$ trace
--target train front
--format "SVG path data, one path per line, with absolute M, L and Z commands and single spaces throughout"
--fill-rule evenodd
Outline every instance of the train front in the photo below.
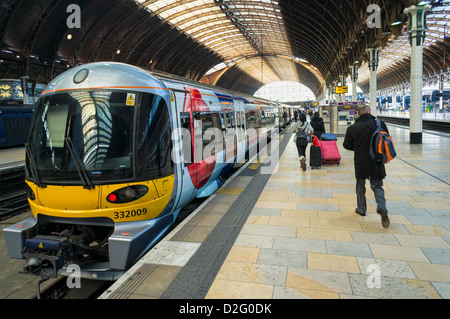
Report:
M 127 65 L 115 63 L 96 63 L 74 68 L 62 74 L 49 85 L 37 104 L 26 149 L 26 188 L 33 217 L 5 229 L 4 234 L 11 258 L 26 258 L 25 272 L 48 278 L 59 274 L 70 275 L 71 271 L 79 269 L 81 277 L 108 280 L 116 279 L 146 252 L 167 230 L 173 222 L 170 205 L 174 191 L 174 166 L 171 157 L 172 146 L 171 137 L 170 94 L 163 84 L 143 70 Z

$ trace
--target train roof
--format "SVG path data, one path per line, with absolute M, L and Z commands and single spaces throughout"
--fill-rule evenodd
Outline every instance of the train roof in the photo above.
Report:
M 46 87 L 42 93 L 43 95 L 64 90 L 90 89 L 109 88 L 134 90 L 147 89 L 167 89 L 162 82 L 142 69 L 128 64 L 113 62 L 96 62 L 75 67 L 66 71 L 51 81 Z M 122 85 L 117 85 L 119 83 Z
M 42 95 L 65 90 L 71 90 L 91 88 L 100 88 L 133 89 L 138 90 L 147 89 L 175 89 L 188 91 L 188 88 L 194 88 L 208 90 L 218 96 L 226 98 L 240 99 L 248 103 L 260 103 L 278 105 L 278 103 L 268 100 L 224 89 L 171 74 L 155 70 L 147 70 L 127 64 L 115 62 L 96 62 L 78 66 L 67 71 L 57 77 L 50 82 L 43 91 Z M 116 83 L 121 83 L 120 87 Z

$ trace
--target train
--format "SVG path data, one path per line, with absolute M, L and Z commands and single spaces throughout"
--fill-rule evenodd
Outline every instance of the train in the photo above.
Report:
M 69 265 L 76 265 L 82 278 L 105 280 L 116 280 L 148 251 L 169 231 L 181 209 L 194 199 L 210 196 L 223 184 L 223 178 L 233 168 L 244 162 L 262 139 L 270 139 L 293 120 L 292 107 L 219 88 L 166 73 L 115 62 L 97 62 L 78 66 L 63 73 L 49 83 L 36 104 L 26 145 L 26 186 L 32 217 L 4 229 L 4 237 L 11 257 L 26 260 L 23 272 L 46 278 L 70 275 Z
M 26 142 L 34 109 L 34 105 L 0 105 L 0 149 L 15 147 L 23 147 Z

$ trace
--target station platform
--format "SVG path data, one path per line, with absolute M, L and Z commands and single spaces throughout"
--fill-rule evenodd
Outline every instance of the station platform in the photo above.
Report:
M 423 112 L 422 115 L 422 120 L 437 121 L 450 122 L 450 113 L 441 113 L 432 111 L 430 112 Z M 395 111 L 383 111 L 377 113 L 378 116 L 387 117 L 395 117 L 409 119 L 410 115 L 408 111 L 407 112 Z
M 26 164 L 25 163 L 25 147 L 17 147 L 19 148 L 0 149 L 0 170 L 7 169 L 11 167 L 13 167 Z
M 280 155 L 279 164 L 272 174 L 261 174 L 264 163 L 256 161 L 245 165 L 223 186 L 137 263 L 102 295 L 101 299 L 345 299 L 353 298 L 410 299 L 450 299 L 450 135 L 423 133 L 423 145 L 409 145 L 409 129 L 388 125 L 399 156 L 386 166 L 387 176 L 384 185 L 391 224 L 389 228 L 384 229 L 376 209 L 372 191 L 367 187 L 368 213 L 365 217 L 355 214 L 356 203 L 353 153 L 342 148 L 343 137 L 339 137 L 338 144 L 342 158 L 341 165 L 324 165 L 320 171 L 308 168 L 305 173 L 300 169 L 296 148 L 289 128 L 280 138 Z

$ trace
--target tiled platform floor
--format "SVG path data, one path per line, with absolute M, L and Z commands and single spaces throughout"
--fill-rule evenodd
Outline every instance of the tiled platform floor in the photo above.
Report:
M 396 143 L 398 158 L 387 165 L 387 178 L 384 185 L 391 224 L 388 229 L 382 228 L 380 218 L 376 211 L 373 193 L 367 184 L 368 215 L 364 217 L 355 214 L 356 201 L 353 162 L 353 153 L 342 149 L 343 136 L 337 141 L 343 159 L 340 165 L 328 165 L 319 170 L 300 171 L 294 143 L 290 142 L 281 157 L 278 172 L 272 175 L 245 225 L 210 288 L 206 298 L 247 298 L 251 299 L 296 298 L 450 298 L 450 134 L 423 134 L 423 145 L 409 145 L 409 131 L 393 126 L 388 126 Z M 379 270 L 381 288 L 368 288 L 379 282 L 374 279 Z

